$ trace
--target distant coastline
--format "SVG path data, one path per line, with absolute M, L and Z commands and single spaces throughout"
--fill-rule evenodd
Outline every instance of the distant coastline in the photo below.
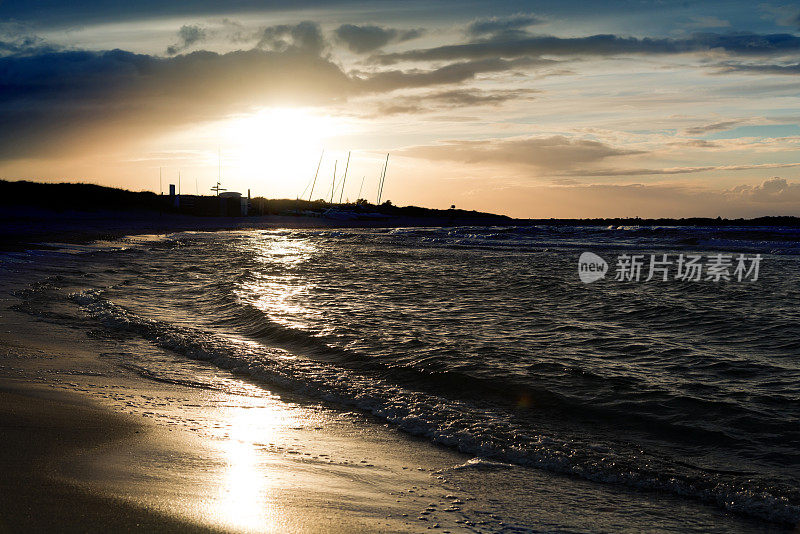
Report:
M 220 200 L 213 196 L 182 195 L 183 206 L 175 202 L 175 197 L 82 183 L 46 183 L 0 180 L 0 250 L 14 250 L 44 247 L 48 241 L 77 243 L 116 238 L 126 235 L 194 230 L 203 231 L 270 228 L 384 228 L 434 226 L 527 226 L 540 225 L 563 226 L 681 226 L 800 227 L 800 216 L 768 216 L 749 219 L 708 218 L 704 217 L 668 218 L 517 219 L 504 215 L 458 209 L 438 209 L 414 206 L 393 206 L 390 201 L 377 206 L 362 200 L 355 203 L 329 203 L 323 200 L 271 199 L 260 197 L 249 199 L 248 214 L 232 216 L 217 209 Z M 346 220 L 324 216 L 326 210 L 364 216 Z

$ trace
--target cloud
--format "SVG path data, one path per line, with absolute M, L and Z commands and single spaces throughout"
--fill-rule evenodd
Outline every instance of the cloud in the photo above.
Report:
M 753 64 L 731 63 L 724 63 L 719 66 L 719 72 L 724 73 L 728 73 L 737 72 L 753 74 L 767 74 L 790 75 L 795 75 L 800 74 L 800 63 L 794 64 Z
M 41 38 L 37 36 L 27 35 L 12 35 L 10 36 L 4 36 L 0 41 L 0 57 L 12 55 L 27 55 L 38 54 L 57 51 L 60 48 L 47 43 Z
M 380 116 L 400 114 L 415 114 L 424 113 L 446 109 L 481 106 L 497 106 L 511 100 L 527 100 L 540 91 L 528 89 L 483 91 L 474 89 L 454 89 L 445 91 L 440 91 L 423 94 L 392 98 L 391 102 L 379 106 L 379 112 L 370 116 Z
M 259 40 L 255 47 L 278 51 L 286 51 L 292 49 L 315 55 L 321 54 L 327 45 L 326 41 L 318 24 L 310 21 L 304 21 L 294 25 L 276 25 L 263 28 L 258 33 Z
M 711 141 L 696 139 L 690 139 L 688 140 L 678 141 L 667 143 L 671 146 L 676 146 L 694 148 L 715 148 L 719 147 L 719 144 Z
M 361 87 L 365 90 L 373 92 L 386 92 L 398 89 L 427 87 L 437 85 L 459 83 L 476 78 L 479 74 L 506 72 L 521 69 L 552 65 L 555 61 L 536 58 L 529 58 L 525 57 L 512 60 L 507 60 L 496 58 L 452 63 L 432 70 L 412 70 L 408 71 L 394 70 L 378 72 L 359 77 Z
M 434 102 L 451 107 L 482 105 L 498 105 L 510 100 L 527 99 L 540 91 L 529 89 L 505 90 L 486 91 L 462 89 L 455 89 L 457 90 L 443 91 L 425 95 L 421 98 L 428 102 Z
M 424 30 L 418 29 L 400 30 L 373 25 L 363 25 L 343 24 L 334 31 L 335 38 L 345 44 L 351 51 L 360 54 L 370 52 L 381 48 L 391 42 L 401 42 L 417 38 L 424 34 Z
M 426 34 L 427 30 L 423 28 L 413 28 L 411 29 L 401 30 L 398 36 L 398 41 L 402 42 L 414 39 L 419 38 Z
M 800 167 L 800 163 L 768 163 L 764 164 L 734 165 L 727 165 L 684 167 L 678 167 L 657 169 L 637 168 L 581 169 L 573 170 L 562 173 L 565 176 L 604 177 L 627 176 L 666 175 L 692 174 L 713 171 L 730 171 L 753 170 L 781 168 L 791 168 Z
M 382 55 L 375 58 L 379 63 L 390 64 L 401 61 L 430 61 L 475 59 L 495 57 L 510 58 L 527 55 L 532 56 L 552 55 L 559 56 L 610 56 L 630 54 L 647 55 L 679 54 L 683 53 L 718 50 L 732 54 L 752 56 L 797 53 L 800 49 L 800 37 L 790 34 L 774 34 L 764 35 L 749 33 L 718 34 L 714 33 L 699 33 L 684 39 L 624 37 L 608 34 L 569 38 L 546 36 L 500 39 L 435 47 Z
M 685 133 L 689 135 L 703 135 L 707 133 L 727 130 L 740 125 L 750 122 L 748 119 L 734 119 L 732 120 L 722 121 L 704 125 L 692 127 L 685 129 Z
M 571 138 L 558 135 L 549 137 L 529 137 L 481 140 L 454 140 L 435 145 L 419 146 L 403 149 L 399 153 L 405 156 L 433 160 L 455 161 L 468 164 L 483 163 L 508 163 L 528 166 L 551 170 L 569 169 L 578 164 L 593 164 L 610 157 L 642 154 L 642 151 L 617 148 L 597 141 Z
M 183 25 L 178 32 L 179 42 L 168 47 L 167 50 L 167 55 L 174 55 L 190 47 L 195 44 L 205 40 L 207 37 L 207 30 L 197 25 Z
M 773 177 L 756 186 L 741 185 L 727 191 L 730 196 L 737 197 L 753 202 L 764 203 L 800 203 L 800 183 L 796 182 L 789 182 L 785 179 L 780 177 Z
M 509 35 L 513 33 L 519 32 L 530 26 L 544 23 L 544 20 L 532 14 L 527 14 L 519 13 L 510 16 L 502 17 L 494 17 L 475 20 L 468 25 L 466 29 L 467 34 L 473 36 L 481 36 L 489 34 L 502 34 Z
M 746 171 L 800 167 L 800 163 L 771 163 L 732 165 L 717 165 L 663 168 L 596 167 L 607 158 L 648 154 L 644 151 L 615 147 L 603 142 L 559 136 L 546 137 L 522 137 L 471 141 L 465 140 L 446 141 L 440 144 L 409 147 L 400 151 L 400 155 L 436 161 L 453 161 L 468 164 L 507 163 L 535 167 L 549 172 L 550 176 L 567 177 L 618 177 L 693 174 L 714 171 Z
M 260 37 L 258 33 L 254 35 L 254 34 L 246 29 L 245 25 L 238 21 L 224 16 L 220 21 L 221 31 L 230 42 L 239 43 L 249 42 Z

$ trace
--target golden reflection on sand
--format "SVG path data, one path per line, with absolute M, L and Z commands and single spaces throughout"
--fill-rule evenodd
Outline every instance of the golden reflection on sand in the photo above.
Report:
M 252 532 L 284 532 L 289 522 L 279 503 L 278 491 L 282 482 L 276 475 L 277 459 L 267 451 L 286 439 L 286 431 L 292 426 L 298 424 L 297 413 L 276 399 L 243 397 L 237 397 L 235 405 L 227 404 L 224 409 L 224 424 L 216 430 L 223 462 L 223 471 L 220 476 L 215 498 L 207 503 L 207 514 L 215 518 L 214 522 L 239 531 Z

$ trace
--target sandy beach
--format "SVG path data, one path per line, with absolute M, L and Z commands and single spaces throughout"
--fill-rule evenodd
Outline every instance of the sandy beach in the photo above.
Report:
M 143 383 L 130 376 L 104 381 L 92 346 L 70 338 L 72 332 L 28 320 L 22 314 L 10 311 L 3 314 L 2 351 L 3 468 L 6 473 L 2 502 L 4 528 L 9 531 L 57 529 L 67 531 L 198 531 L 299 532 L 416 531 L 420 528 L 407 518 L 437 526 L 439 520 L 424 511 L 432 503 L 447 504 L 447 492 L 432 472 L 465 462 L 468 457 L 402 437 L 382 427 L 370 425 L 355 414 L 336 414 L 321 406 L 302 405 L 259 395 L 244 383 L 242 395 L 215 393 L 170 383 Z

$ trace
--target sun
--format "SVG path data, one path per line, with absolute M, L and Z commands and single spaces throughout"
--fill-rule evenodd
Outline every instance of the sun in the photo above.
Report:
M 268 108 L 246 116 L 238 116 L 225 121 L 221 126 L 222 136 L 223 165 L 227 175 L 236 177 L 236 181 L 247 185 L 259 193 L 271 197 L 295 197 L 309 179 L 324 147 L 346 130 L 334 117 L 318 114 L 312 110 L 301 108 Z

